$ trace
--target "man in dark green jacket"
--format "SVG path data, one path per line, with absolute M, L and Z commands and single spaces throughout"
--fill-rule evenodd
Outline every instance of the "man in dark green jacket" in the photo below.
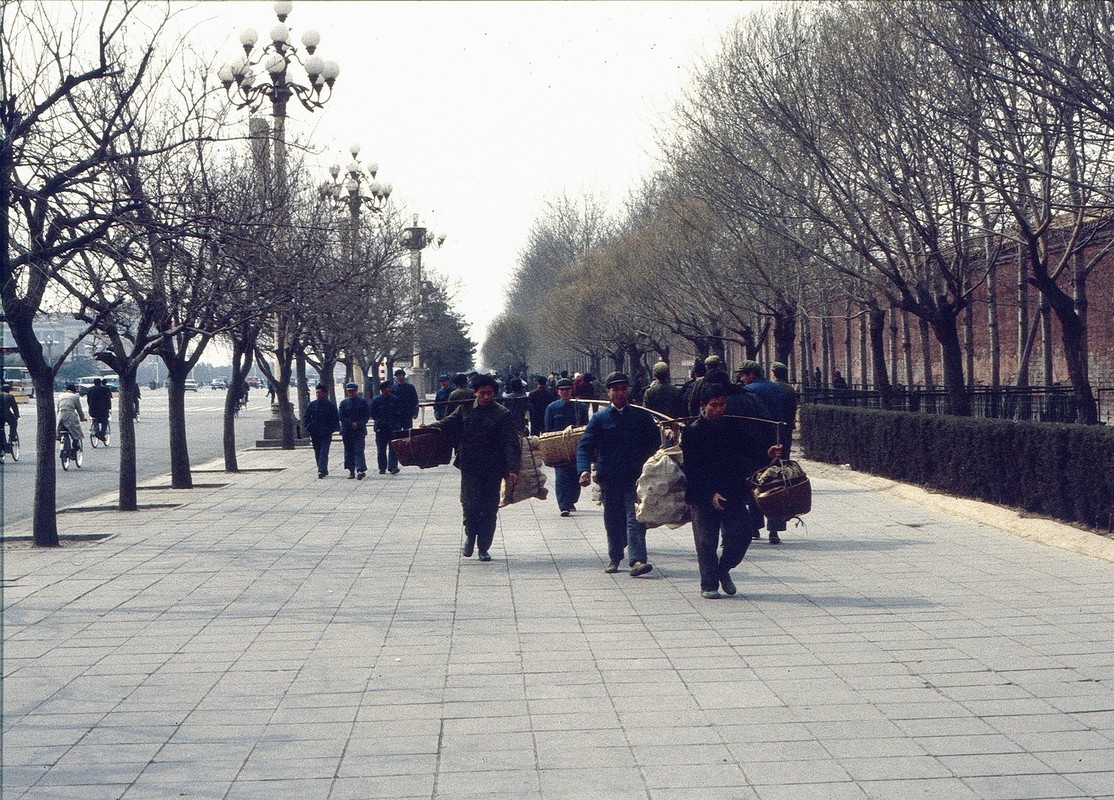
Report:
M 461 472 L 461 500 L 466 538 L 462 553 L 466 557 L 470 557 L 478 544 L 480 561 L 491 561 L 490 550 L 496 526 L 501 482 L 505 479 L 512 490 L 517 480 L 521 457 L 521 446 L 510 411 L 494 401 L 496 381 L 488 375 L 479 375 L 473 383 L 474 403 L 456 408 L 450 415 L 426 427 L 442 429 L 451 438 L 457 453 L 454 464 Z

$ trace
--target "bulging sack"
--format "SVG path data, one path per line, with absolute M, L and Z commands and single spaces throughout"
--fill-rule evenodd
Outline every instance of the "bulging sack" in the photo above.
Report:
M 543 464 L 537 436 L 520 437 L 521 461 L 518 479 L 512 491 L 504 479 L 501 490 L 500 508 L 530 498 L 545 500 L 549 494 L 545 485 L 547 477 L 542 468 Z
M 802 467 L 794 460 L 774 459 L 770 464 L 752 475 L 750 481 L 755 500 L 763 514 L 770 520 L 782 522 L 809 512 L 811 508 L 811 484 Z
M 646 462 L 637 483 L 637 498 L 635 506 L 636 519 L 650 528 L 665 525 L 674 528 L 679 527 L 690 521 L 689 507 L 685 501 L 686 482 L 682 466 L 682 452 L 679 445 L 658 450 Z

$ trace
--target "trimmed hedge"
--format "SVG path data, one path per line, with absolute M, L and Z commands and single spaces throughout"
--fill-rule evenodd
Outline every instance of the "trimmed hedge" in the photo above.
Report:
M 821 405 L 806 405 L 801 407 L 801 440 L 807 458 L 824 462 L 851 465 L 854 469 L 952 494 L 1019 508 L 1034 513 L 1106 530 L 1111 526 L 1114 509 L 1114 429 L 1104 426 L 1020 422 Z

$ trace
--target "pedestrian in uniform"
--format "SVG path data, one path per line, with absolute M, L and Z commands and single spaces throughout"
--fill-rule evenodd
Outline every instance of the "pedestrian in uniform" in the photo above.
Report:
M 580 486 L 587 487 L 591 480 L 591 465 L 595 454 L 596 480 L 600 487 L 604 510 L 604 521 L 608 544 L 609 562 L 604 572 L 617 573 L 626 551 L 631 577 L 637 577 L 653 571 L 646 549 L 646 526 L 635 518 L 636 484 L 646 460 L 660 448 L 661 436 L 657 425 L 649 411 L 629 405 L 629 379 L 624 373 L 612 372 L 604 383 L 611 404 L 591 416 L 577 449 L 577 466 Z
M 410 419 L 400 400 L 393 395 L 393 383 L 388 381 L 383 381 L 378 385 L 379 393 L 370 403 L 370 417 L 373 422 L 376 443 L 378 472 L 381 475 L 388 471 L 393 475 L 399 472 L 397 457 L 390 443 L 394 434 L 405 429 Z
M 556 400 L 556 392 L 549 388 L 547 378 L 539 375 L 536 379 L 536 386 L 528 395 L 530 426 L 531 435 L 537 436 L 546 431 L 545 422 L 545 416 L 548 406 Z
M 445 417 L 451 410 L 448 403 L 449 397 L 453 390 L 450 380 L 450 376 L 443 374 L 438 377 L 439 387 L 435 393 L 434 402 L 434 416 L 435 420 L 439 420 Z
M 395 383 L 393 390 L 394 395 L 401 401 L 406 417 L 403 430 L 409 430 L 413 425 L 413 420 L 417 418 L 419 413 L 419 397 L 416 387 L 407 381 L 405 371 L 401 368 L 394 370 Z
M 786 424 L 788 417 L 789 399 L 782 387 L 766 378 L 763 368 L 757 361 L 748 360 L 741 363 L 738 371 L 741 372 L 745 390 L 760 399 L 767 410 L 765 418 L 774 423 L 781 422 Z M 780 533 L 786 530 L 785 521 L 766 520 L 756 504 L 752 504 L 752 514 L 756 522 L 756 528 L 760 530 L 765 521 L 770 544 L 776 545 L 781 543 Z M 775 427 L 780 433 L 783 446 L 788 435 L 788 424 Z M 757 532 L 755 538 L 761 538 Z
M 672 385 L 669 364 L 665 362 L 657 362 L 652 369 L 654 379 L 644 393 L 642 404 L 646 407 L 671 418 L 676 418 L 683 415 L 681 404 L 682 395 L 680 388 Z
M 496 527 L 501 483 L 504 479 L 512 489 L 517 481 L 521 458 L 519 439 L 509 411 L 495 402 L 496 380 L 489 375 L 480 375 L 473 380 L 474 402 L 457 408 L 447 417 L 428 426 L 442 430 L 449 436 L 456 449 L 454 464 L 461 472 L 460 498 L 463 512 L 465 540 L 462 552 L 463 557 L 470 557 L 478 546 L 480 561 L 491 561 L 490 551 Z
M 326 386 L 318 384 L 315 389 L 315 399 L 307 405 L 302 424 L 305 431 L 309 433 L 314 450 L 319 479 L 328 476 L 328 464 L 333 434 L 340 426 L 337 406 L 329 398 Z
M 567 427 L 586 425 L 588 420 L 588 408 L 586 404 L 572 401 L 573 381 L 567 378 L 557 380 L 556 390 L 559 398 L 547 406 L 544 416 L 544 432 L 564 431 Z M 581 487 L 578 478 L 577 466 L 575 462 L 564 466 L 554 467 L 555 477 L 555 493 L 560 515 L 567 518 L 575 509 L 575 504 L 579 499 Z
M 367 469 L 365 455 L 367 424 L 370 417 L 370 406 L 367 400 L 360 394 L 358 385 L 353 382 L 346 384 L 346 398 L 339 403 L 338 413 L 342 440 L 344 447 L 344 467 L 348 472 L 348 478 L 364 479 Z

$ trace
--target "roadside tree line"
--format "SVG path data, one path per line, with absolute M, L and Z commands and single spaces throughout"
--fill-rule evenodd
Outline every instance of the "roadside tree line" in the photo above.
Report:
M 233 420 L 238 392 L 254 362 L 275 385 L 283 412 L 283 446 L 294 447 L 295 404 L 288 399 L 291 377 L 296 378 L 299 410 L 308 402 L 308 367 L 332 390 L 334 367 L 343 362 L 350 375 L 366 375 L 369 365 L 410 354 L 413 319 L 421 319 L 423 341 L 469 361 L 473 349 L 463 321 L 453 310 L 450 288 L 436 276 L 424 281 L 416 307 L 401 243 L 404 212 L 389 202 L 380 214 L 362 216 L 359 231 L 323 185 L 310 142 L 291 142 L 289 163 L 280 176 L 268 156 L 271 131 L 265 118 L 252 118 L 249 132 L 230 112 L 211 67 L 170 35 L 174 9 L 113 2 L 93 6 L 20 2 L 4 4 L 0 19 L 0 202 L 4 205 L 0 282 L 3 316 L 34 383 L 38 417 L 33 533 L 36 545 L 56 547 L 54 438 L 56 425 L 54 379 L 70 352 L 46 354 L 33 329 L 36 316 L 47 311 L 74 314 L 96 345 L 94 357 L 120 375 L 121 407 L 133 403 L 137 368 L 150 355 L 163 360 L 167 375 L 172 483 L 175 488 L 192 487 L 185 423 L 185 380 L 210 343 L 221 339 L 232 352 L 233 376 L 225 405 L 225 468 L 237 470 Z M 137 509 L 135 422 L 124 413 L 119 417 L 120 466 L 119 509 Z
M 741 18 L 714 56 L 698 66 L 689 87 L 660 131 L 660 171 L 635 190 L 621 214 L 609 215 L 595 198 L 555 198 L 534 225 L 504 311 L 491 328 L 497 334 L 484 347 L 497 360 L 527 342 L 526 362 L 543 366 L 574 357 L 638 369 L 679 345 L 698 357 L 738 346 L 750 357 L 768 351 L 806 380 L 817 363 L 813 343 L 819 340 L 825 372 L 836 361 L 834 323 L 846 321 L 846 362 L 852 361 L 852 319 L 859 322 L 862 383 L 873 385 L 887 404 L 895 383 L 943 382 L 952 414 L 969 414 L 967 389 L 981 379 L 998 388 L 1009 374 L 1018 386 L 1030 385 L 1037 348 L 1045 355 L 1043 381 L 1052 383 L 1051 353 L 1060 351 L 1082 423 L 1097 422 L 1091 367 L 1114 371 L 1111 359 L 1114 223 L 1110 211 L 1114 163 L 1114 81 L 1108 56 L 1114 36 L 1114 5 L 1088 2 L 914 2 L 809 3 L 782 5 Z M 1092 353 L 1090 328 L 1105 331 L 1105 343 Z M 914 340 L 919 332 L 921 376 L 914 375 Z M 1089 281 L 1098 285 L 1093 317 Z M 1003 342 L 1003 327 L 1016 335 Z

